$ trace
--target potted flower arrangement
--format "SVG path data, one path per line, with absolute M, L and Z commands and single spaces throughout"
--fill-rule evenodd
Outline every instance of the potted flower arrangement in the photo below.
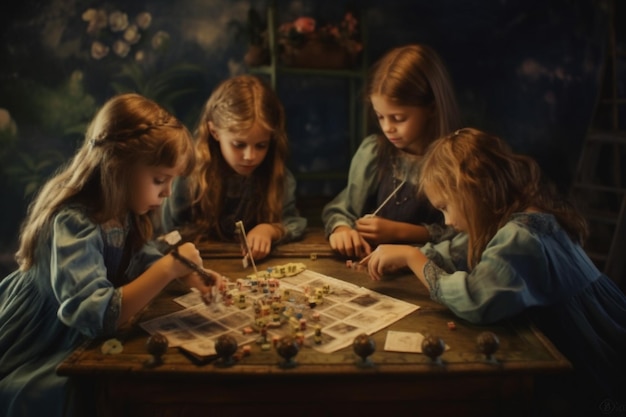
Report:
M 322 69 L 340 69 L 353 67 L 356 63 L 359 55 L 363 48 L 358 29 L 358 22 L 352 13 L 346 13 L 343 20 L 337 24 L 328 24 L 318 27 L 316 20 L 310 17 L 300 17 L 291 22 L 284 23 L 277 29 L 277 41 L 279 49 L 279 57 L 282 64 L 287 66 Z

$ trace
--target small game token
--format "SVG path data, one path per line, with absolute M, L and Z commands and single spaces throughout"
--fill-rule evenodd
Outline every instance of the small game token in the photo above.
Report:
M 123 346 L 121 342 L 117 339 L 113 338 L 114 339 L 109 339 L 104 342 L 101 347 L 101 352 L 104 354 L 118 354 L 122 352 L 123 350 Z

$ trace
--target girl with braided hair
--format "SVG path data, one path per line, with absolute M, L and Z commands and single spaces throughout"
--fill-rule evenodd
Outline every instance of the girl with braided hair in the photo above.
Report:
M 123 94 L 109 99 L 98 112 L 88 128 L 84 142 L 74 157 L 43 186 L 30 206 L 21 230 L 17 260 L 20 267 L 0 282 L 0 409 L 8 416 L 44 415 L 51 416 L 72 415 L 71 381 L 54 373 L 57 365 L 86 338 L 110 336 L 140 310 L 171 281 L 178 278 L 206 293 L 211 290 L 198 275 L 172 255 L 163 256 L 151 242 L 153 227 L 151 217 L 171 191 L 171 184 L 176 176 L 189 174 L 196 161 L 190 132 L 174 117 L 157 104 L 137 94 Z M 198 251 L 191 242 L 178 247 L 178 253 L 200 266 L 202 262 Z

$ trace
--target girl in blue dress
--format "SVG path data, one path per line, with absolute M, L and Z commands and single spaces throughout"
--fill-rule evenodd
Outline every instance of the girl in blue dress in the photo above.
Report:
M 431 298 L 447 306 L 458 316 L 473 323 L 488 324 L 522 315 L 529 317 L 537 326 L 572 363 L 574 376 L 553 385 L 550 389 L 561 388 L 570 407 L 567 415 L 593 416 L 610 409 L 622 416 L 626 402 L 626 297 L 613 281 L 597 269 L 581 246 L 587 231 L 583 217 L 542 178 L 538 164 L 529 157 L 513 153 L 502 140 L 472 128 L 465 128 L 434 142 L 425 156 L 420 188 L 435 208 L 442 212 L 447 224 L 462 232 L 451 240 L 427 244 L 420 248 L 400 245 L 381 245 L 365 261 L 372 279 L 380 279 L 386 271 L 408 266 L 430 291 Z
M 360 258 L 370 253 L 372 247 L 382 243 L 423 243 L 430 240 L 438 240 L 446 233 L 441 216 L 424 198 L 418 197 L 416 190 L 421 160 L 426 149 L 432 141 L 461 127 L 459 112 L 451 79 L 441 57 L 428 45 L 412 44 L 394 48 L 388 52 L 372 66 L 367 87 L 367 101 L 381 131 L 365 138 L 362 142 L 351 161 L 346 188 L 323 208 L 322 219 L 331 248 L 343 256 Z M 379 206 L 379 211 L 372 216 Z
M 266 257 L 274 245 L 302 238 L 308 221 L 298 213 L 295 198 L 296 181 L 292 174 L 286 167 L 288 140 L 285 128 L 285 116 L 282 104 L 272 89 L 256 76 L 240 75 L 227 79 L 219 84 L 208 99 L 199 120 L 195 135 L 198 159 L 197 168 L 189 178 L 175 181 L 173 193 L 164 206 L 162 222 L 165 232 L 181 228 L 184 235 L 189 235 L 197 239 L 232 241 L 238 239 L 235 224 L 241 220 L 246 231 L 252 258 L 259 259 Z
M 17 255 L 19 269 L 0 281 L 0 409 L 4 416 L 33 416 L 94 415 L 77 411 L 70 400 L 71 381 L 56 374 L 56 366 L 85 339 L 113 335 L 118 328 L 138 312 L 172 280 L 180 278 L 205 293 L 211 289 L 194 272 L 171 255 L 164 256 L 148 243 L 152 236 L 151 216 L 170 193 L 172 181 L 176 176 L 189 174 L 196 159 L 190 133 L 179 121 L 154 102 L 134 93 L 111 98 L 98 112 L 88 128 L 84 143 L 72 160 L 44 185 L 30 207 L 22 227 Z M 201 267 L 203 261 L 193 243 L 186 243 L 179 247 L 179 253 Z

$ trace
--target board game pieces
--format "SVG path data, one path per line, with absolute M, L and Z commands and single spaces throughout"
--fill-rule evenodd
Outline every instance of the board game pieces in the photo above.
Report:
M 276 350 L 279 355 L 283 358 L 283 361 L 279 362 L 279 366 L 283 368 L 291 368 L 296 366 L 297 364 L 294 359 L 299 351 L 300 345 L 295 337 L 287 335 L 279 339 L 276 343 Z
M 432 362 L 437 364 L 441 364 L 441 359 L 440 357 L 443 353 L 445 349 L 445 345 L 444 341 L 440 338 L 435 336 L 429 335 L 425 335 L 421 345 L 423 353 L 430 358 Z
M 360 360 L 356 362 L 357 366 L 366 367 L 372 366 L 373 362 L 368 357 L 373 354 L 375 350 L 376 346 L 374 341 L 371 337 L 364 333 L 363 333 L 355 337 L 353 344 L 353 350 L 356 355 L 360 357 Z
M 223 334 L 218 337 L 215 343 L 215 350 L 218 356 L 218 358 L 215 363 L 216 366 L 220 366 L 225 367 L 233 365 L 235 362 L 233 355 L 237 352 L 238 346 L 236 339 L 232 336 L 228 334 Z
M 479 349 L 485 356 L 486 361 L 491 362 L 497 362 L 493 354 L 498 350 L 500 344 L 499 339 L 493 332 L 486 331 L 479 334 L 477 338 L 477 344 Z
M 151 358 L 146 361 L 145 365 L 151 367 L 156 366 L 162 363 L 162 355 L 164 355 L 167 350 L 169 345 L 168 340 L 163 334 L 157 332 L 149 337 L 146 342 L 147 351 L 151 354 Z

